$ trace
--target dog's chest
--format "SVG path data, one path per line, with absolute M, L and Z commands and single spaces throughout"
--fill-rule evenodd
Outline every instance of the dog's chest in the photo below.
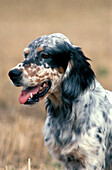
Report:
M 55 156 L 57 159 L 61 159 L 59 158 L 62 153 L 62 151 L 68 144 L 69 143 L 71 142 L 72 138 L 72 129 L 71 124 L 66 122 L 66 123 L 61 120 L 59 121 L 60 120 L 55 120 L 50 117 L 47 117 L 43 130 L 45 144 L 48 148 L 51 154 Z
M 48 117 L 46 120 L 43 131 L 44 135 L 45 143 L 48 145 L 53 145 L 56 143 L 54 142 L 59 143 L 57 144 L 61 147 L 64 143 L 65 146 L 69 141 L 70 143 L 70 141 L 72 137 L 72 133 L 70 124 L 68 124 L 64 122 L 56 120 L 56 122 L 53 118 L 53 120 Z

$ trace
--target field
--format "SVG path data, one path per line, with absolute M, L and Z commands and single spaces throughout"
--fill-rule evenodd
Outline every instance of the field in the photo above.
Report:
M 25 0 L 9 0 L 0 1 L 0 90 L 1 88 L 0 97 L 0 170 L 4 169 L 7 165 L 8 170 L 22 169 L 27 170 L 27 161 L 29 157 L 31 160 L 31 168 L 37 170 L 62 170 L 61 165 L 53 160 L 49 154 L 46 147 L 44 145 L 42 130 L 46 116 L 46 112 L 44 108 L 44 101 L 32 107 L 26 107 L 19 104 L 18 99 L 21 89 L 13 86 L 10 82 L 8 76 L 8 71 L 19 62 L 23 61 L 23 50 L 31 41 L 39 36 L 56 32 L 60 32 L 66 35 L 75 45 L 80 46 L 86 55 L 92 59 L 91 65 L 95 72 L 97 78 L 103 86 L 105 88 L 112 90 L 112 52 L 111 50 L 112 38 L 111 8 L 112 8 L 110 0 L 73 0 Z

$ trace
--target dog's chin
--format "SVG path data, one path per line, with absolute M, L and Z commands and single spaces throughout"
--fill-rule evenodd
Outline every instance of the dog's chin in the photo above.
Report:
M 46 81 L 40 84 L 40 85 L 33 87 L 24 87 L 22 91 L 21 92 L 20 97 L 19 95 L 19 100 L 20 104 L 29 105 L 33 105 L 40 101 L 41 100 L 46 96 L 47 96 L 47 94 L 49 90 L 51 87 L 51 83 L 50 81 Z
M 35 98 L 35 99 L 30 98 L 22 105 L 33 105 L 37 103 L 38 101 L 39 103 L 39 98 Z

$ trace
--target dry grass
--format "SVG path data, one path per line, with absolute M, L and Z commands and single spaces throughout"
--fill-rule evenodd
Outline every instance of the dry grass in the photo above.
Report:
M 56 0 L 58 1 L 50 0 L 43 1 L 39 0 L 18 0 L 20 1 L 12 0 L 5 0 L 0 2 L 0 24 L 1 22 L 0 31 L 0 79 L 1 77 L 0 86 L 1 91 L 0 94 L 0 170 L 7 166 L 8 170 L 15 169 L 27 169 L 27 161 L 30 156 L 31 160 L 32 169 L 39 169 L 43 170 L 50 169 L 58 170 L 62 168 L 59 163 L 57 163 L 52 159 L 44 145 L 42 130 L 44 123 L 46 115 L 43 102 L 31 108 L 27 107 L 21 106 L 18 101 L 18 97 L 21 89 L 13 86 L 10 84 L 7 74 L 9 69 L 18 63 L 22 61 L 22 52 L 24 48 L 30 42 L 35 38 L 41 35 L 56 32 L 62 32 L 71 39 L 74 44 L 82 47 L 86 55 L 90 57 L 93 61 L 92 66 L 95 71 L 97 78 L 105 88 L 112 90 L 112 75 L 111 77 L 112 69 L 112 54 L 110 44 L 112 44 L 112 39 L 110 38 L 112 34 L 111 27 L 111 5 L 110 1 L 100 0 L 89 0 L 85 1 L 79 0 Z

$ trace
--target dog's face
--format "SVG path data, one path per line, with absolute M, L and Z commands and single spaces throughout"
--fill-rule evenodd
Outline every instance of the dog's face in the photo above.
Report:
M 33 104 L 46 97 L 53 93 L 57 93 L 59 88 L 60 89 L 61 89 L 60 93 L 62 94 L 62 101 L 66 102 L 70 102 L 76 99 L 85 89 L 89 88 L 89 87 L 94 79 L 94 75 L 93 71 L 92 71 L 89 63 L 87 62 L 88 58 L 84 56 L 84 55 L 80 48 L 73 45 L 69 39 L 65 36 L 64 35 L 59 33 L 54 33 L 56 34 L 46 35 L 38 38 L 29 44 L 24 50 L 24 62 L 20 63 L 9 72 L 9 76 L 15 86 L 23 86 L 23 89 L 19 97 L 19 100 L 21 104 Z
M 38 38 L 29 44 L 27 48 L 24 49 L 24 62 L 20 63 L 9 72 L 9 76 L 15 86 L 23 86 L 23 89 L 19 97 L 19 100 L 21 104 L 33 104 L 39 101 L 40 97 L 42 99 L 46 97 L 50 94 L 56 91 L 60 85 L 61 82 L 68 63 L 69 58 L 68 57 L 68 51 L 66 51 L 65 47 L 65 43 L 71 43 L 64 35 L 60 34 L 50 34 L 52 35 L 43 36 Z

